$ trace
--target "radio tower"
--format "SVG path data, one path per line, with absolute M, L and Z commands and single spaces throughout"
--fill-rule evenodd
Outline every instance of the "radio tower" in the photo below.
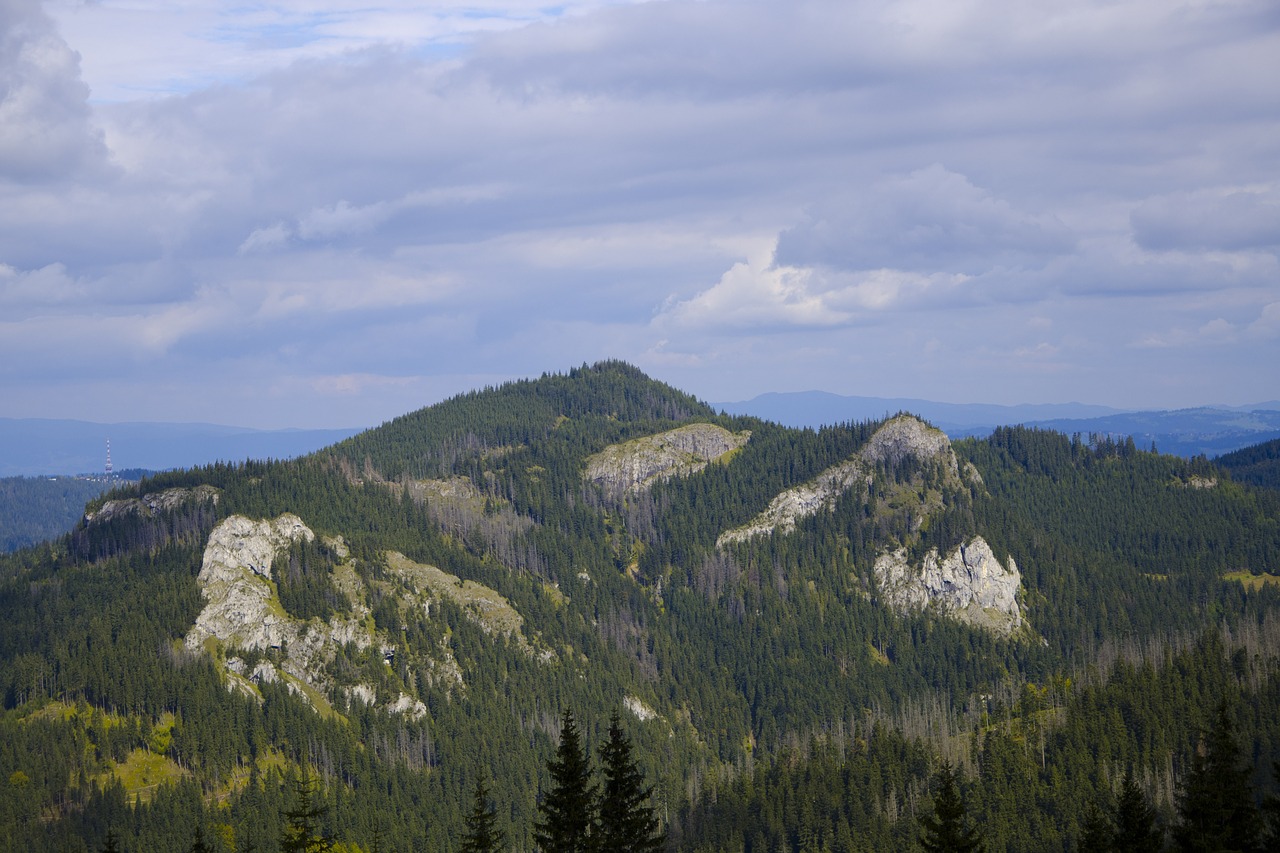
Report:
M 105 472 L 106 480 L 109 482 L 113 481 L 113 468 L 111 459 L 110 444 L 110 440 L 109 437 L 106 441 L 106 459 Z

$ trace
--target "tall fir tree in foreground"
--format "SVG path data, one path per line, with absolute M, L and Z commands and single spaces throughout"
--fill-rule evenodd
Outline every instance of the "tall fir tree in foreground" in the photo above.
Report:
M 535 843 L 543 853 L 593 853 L 598 829 L 596 818 L 598 786 L 593 782 L 591 770 L 572 711 L 566 709 L 562 719 L 560 743 L 555 757 L 548 765 L 553 785 L 538 805 L 539 818 L 535 827 Z
M 496 813 L 489 801 L 489 792 L 485 782 L 482 778 L 477 780 L 472 811 L 466 821 L 466 830 L 461 847 L 461 853 L 495 853 L 501 849 L 505 843 L 505 831 L 496 828 Z
M 665 847 L 665 834 L 659 831 L 659 822 L 650 803 L 652 788 L 644 786 L 644 778 L 633 758 L 630 738 L 622 731 L 619 716 L 615 711 L 611 718 L 607 742 L 600 747 L 600 754 L 603 776 L 603 786 L 599 806 L 599 849 L 608 853 L 656 853 Z
M 1095 803 L 1090 804 L 1084 820 L 1080 839 L 1076 847 L 1077 853 L 1112 853 L 1114 848 L 1115 830 L 1107 814 Z
M 1237 743 L 1235 723 L 1225 699 L 1218 708 L 1213 725 L 1205 735 L 1202 746 L 1194 755 L 1180 794 L 1178 822 L 1173 830 L 1176 849 L 1188 853 L 1228 851 L 1244 853 L 1261 850 L 1262 829 L 1260 816 L 1253 799 L 1249 768 L 1245 765 L 1240 747 Z
M 1116 809 L 1116 829 L 1113 849 L 1121 853 L 1159 853 L 1163 846 L 1163 833 L 1157 824 L 1157 814 L 1139 785 L 1130 767 L 1122 782 Z
M 920 821 L 924 831 L 920 837 L 920 844 L 927 853 L 982 853 L 984 848 L 981 836 L 977 829 L 970 826 L 955 771 L 949 761 L 944 761 L 937 775 L 933 804 L 933 813 L 922 817 Z

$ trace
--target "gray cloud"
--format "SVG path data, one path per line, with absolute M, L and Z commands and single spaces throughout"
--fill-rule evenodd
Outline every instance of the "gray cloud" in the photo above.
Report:
M 1156 251 L 1218 250 L 1231 251 L 1280 248 L 1280 193 L 1272 192 L 1243 191 L 1180 193 L 1147 199 L 1135 209 L 1131 217 L 1135 239 L 1144 248 Z
M 1052 216 L 1024 212 L 937 163 L 903 176 L 894 177 L 858 191 L 847 191 L 824 200 L 810 211 L 805 222 L 781 233 L 777 251 L 778 263 L 793 265 L 820 265 L 851 270 L 890 268 L 932 272 L 941 270 L 974 274 L 999 266 L 1041 266 L 1047 259 L 1071 251 L 1075 243 L 1069 230 Z
M 87 100 L 90 91 L 79 76 L 79 57 L 64 42 L 37 0 L 6 0 L 0 4 L 0 178 L 26 183 L 63 177 L 102 166 L 106 150 L 99 132 L 94 128 Z
M 1115 403 L 1146 394 L 1276 398 L 1275 378 L 1247 368 L 1276 353 L 1276 157 L 1280 155 L 1280 16 L 1269 2 L 1202 5 L 1154 0 L 1044 4 L 905 2 L 664 2 L 582 7 L 557 21 L 520 25 L 537 10 L 513 7 L 502 32 L 474 35 L 448 59 L 375 38 L 353 52 L 323 52 L 170 97 L 89 104 L 70 49 L 31 2 L 3 7 L 28 24 L 20 43 L 50 45 L 56 63 L 6 49 L 2 69 L 43 68 L 22 115 L 53 116 L 78 147 L 48 149 L 0 187 L 0 355 L 42 365 L 4 372 L 14 413 L 38 414 L 58 400 L 23 378 L 82 388 L 88 361 L 121 407 L 150 401 L 152 387 L 173 388 L 172 405 L 201 409 L 200 394 L 243 402 L 261 385 L 258 423 L 349 424 L 352 411 L 376 421 L 423 403 L 428 389 L 462 390 L 472 378 L 530 375 L 609 355 L 627 358 L 717 400 L 804 384 L 842 392 L 1012 401 L 1072 398 Z M 1149 380 L 1156 354 L 1187 386 L 1159 388 Z M 1223 379 L 1205 372 L 1235 352 L 1250 360 Z

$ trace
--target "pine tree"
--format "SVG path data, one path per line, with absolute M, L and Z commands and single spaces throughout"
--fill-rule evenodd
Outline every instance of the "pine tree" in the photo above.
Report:
M 100 853 L 120 853 L 120 849 L 118 845 L 118 837 L 114 830 L 109 830 L 103 845 L 100 849 Z
M 484 779 L 478 779 L 476 785 L 473 809 L 466 821 L 466 829 L 461 848 L 462 853 L 492 853 L 501 849 L 505 842 L 505 831 L 496 828 L 496 813 L 489 803 L 489 793 Z
M 592 774 L 572 712 L 566 708 L 562 719 L 561 738 L 555 759 L 547 763 L 552 780 L 552 789 L 546 792 L 538 806 L 539 818 L 535 828 L 535 844 L 545 853 L 592 853 L 597 834 L 596 805 L 598 785 L 592 780 Z
M 921 822 L 924 832 L 920 837 L 920 844 L 927 853 L 982 853 L 983 844 L 980 833 L 974 828 L 968 826 L 965 803 L 960 793 L 956 775 L 949 761 L 944 761 L 937 776 L 932 815 L 922 817 Z
M 208 845 L 205 840 L 204 829 L 198 825 L 193 832 L 193 839 L 191 845 L 188 849 L 189 853 L 214 853 Z
M 1091 803 L 1087 812 L 1082 830 L 1082 834 L 1077 846 L 1077 853 L 1112 853 L 1114 844 L 1115 832 L 1110 820 L 1101 808 L 1095 803 Z
M 1205 735 L 1202 746 L 1194 756 L 1180 795 L 1178 824 L 1173 828 L 1176 848 L 1187 853 L 1206 851 L 1234 851 L 1246 853 L 1260 848 L 1261 821 L 1253 800 L 1249 769 L 1243 764 L 1241 751 L 1235 739 L 1235 726 L 1227 704 L 1224 700 L 1219 706 L 1214 725 Z
M 649 801 L 652 793 L 652 786 L 644 787 L 644 778 L 632 757 L 630 739 L 621 728 L 619 716 L 615 711 L 611 718 L 607 742 L 599 748 L 603 774 L 603 789 L 599 806 L 600 834 L 600 849 L 609 853 L 655 853 L 665 847 L 665 834 L 659 831 L 659 822 Z
M 1139 786 L 1130 769 L 1124 778 L 1117 803 L 1116 816 L 1116 829 L 1113 849 L 1122 853 L 1159 853 L 1163 845 L 1163 835 L 1156 823 L 1156 813 Z
M 280 841 L 281 853 L 326 853 L 333 849 L 333 839 L 320 833 L 319 823 L 327 811 L 327 805 L 313 803 L 318 790 L 318 782 L 308 774 L 303 774 L 295 784 L 296 803 L 294 807 L 284 812 L 286 822 Z

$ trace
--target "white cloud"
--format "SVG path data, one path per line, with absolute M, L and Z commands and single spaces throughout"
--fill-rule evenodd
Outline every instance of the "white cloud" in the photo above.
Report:
M 256 229 L 241 243 L 237 250 L 237 254 L 250 254 L 269 251 L 280 248 L 286 245 L 293 235 L 293 229 L 287 224 L 283 222 L 277 222 L 271 225 Z
M 57 32 L 37 0 L 8 0 L 0 5 L 0 178 L 23 182 L 54 179 L 105 165 L 103 160 L 105 152 L 100 133 L 92 124 L 87 102 L 88 88 L 80 78 L 79 59 Z
M 748 261 L 736 263 L 713 286 L 684 301 L 669 300 L 656 319 L 659 326 L 670 323 L 680 327 L 705 330 L 815 328 L 845 326 L 870 319 L 875 314 L 903 308 L 950 293 L 969 279 L 963 274 L 939 272 L 926 275 L 907 270 L 883 269 L 845 271 L 823 266 L 795 266 L 777 263 L 771 246 L 754 254 Z

